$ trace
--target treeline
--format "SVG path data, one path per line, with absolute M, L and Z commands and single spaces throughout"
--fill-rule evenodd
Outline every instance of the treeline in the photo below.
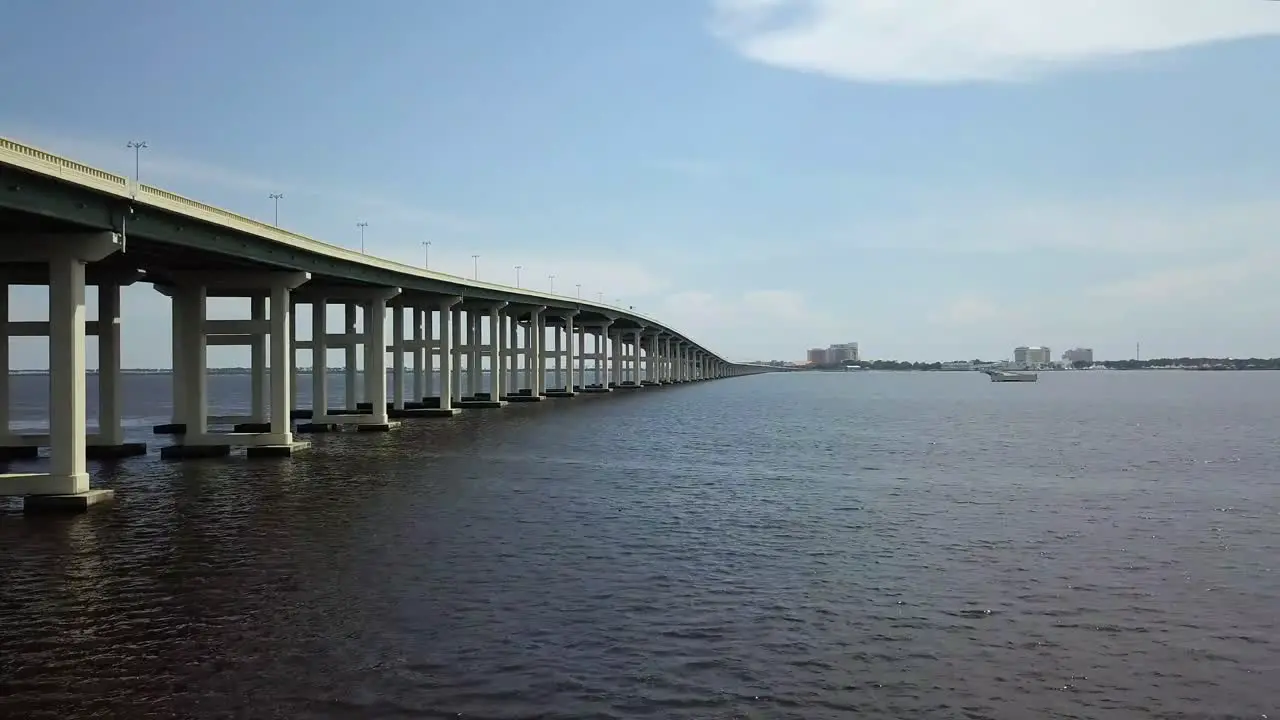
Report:
M 1156 358 L 1144 360 L 1124 360 L 1098 361 L 1092 364 L 1116 370 L 1131 370 L 1169 368 L 1186 368 L 1206 370 L 1280 370 L 1280 358 L 1254 358 L 1240 359 L 1196 357 Z M 948 363 L 934 362 L 917 362 L 886 360 L 875 360 L 839 365 L 816 366 L 816 369 L 839 369 L 843 367 L 854 366 L 872 370 L 933 371 L 956 370 L 955 363 L 968 363 L 972 365 L 991 365 L 994 361 L 974 360 Z M 1091 363 L 1077 362 L 1073 366 L 1080 370 L 1089 367 Z
M 1149 369 L 1175 367 L 1223 370 L 1280 370 L 1280 358 L 1232 358 L 1183 357 L 1179 358 L 1156 358 L 1144 360 L 1132 360 L 1102 361 L 1096 364 L 1103 365 L 1110 369 L 1126 370 L 1131 369 Z

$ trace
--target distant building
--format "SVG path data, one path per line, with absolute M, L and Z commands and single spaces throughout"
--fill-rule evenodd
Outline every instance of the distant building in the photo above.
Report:
M 827 349 L 823 348 L 815 348 L 808 350 L 807 358 L 808 363 L 816 365 L 824 365 L 828 363 L 827 354 Z
M 860 362 L 858 342 L 834 344 L 827 349 L 827 362 L 831 364 L 839 364 L 847 362 Z
M 1015 365 L 1026 366 L 1043 366 L 1048 365 L 1052 362 L 1050 348 L 1041 346 L 1024 346 L 1015 348 L 1013 361 Z
M 1092 348 L 1074 348 L 1065 352 L 1061 359 L 1070 366 L 1076 363 L 1084 363 L 1090 365 L 1094 364 L 1094 353 Z

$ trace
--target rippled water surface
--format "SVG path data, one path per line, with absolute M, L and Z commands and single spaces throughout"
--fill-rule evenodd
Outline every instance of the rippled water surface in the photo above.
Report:
M 805 374 L 765 376 L 473 412 L 451 421 L 416 421 L 391 434 L 320 436 L 310 453 L 288 461 L 161 462 L 154 456 L 94 468 L 96 483 L 118 489 L 114 507 L 75 518 L 25 518 L 11 504 L 0 515 L 0 718 L 519 718 L 523 717 L 784 718 L 1277 718 L 1280 701 L 1280 373 L 1046 373 L 1036 385 L 994 384 L 977 374 Z M 128 386 L 137 435 L 167 414 L 167 378 L 134 377 Z M 15 379 L 16 422 L 38 413 L 40 379 Z M 245 401 L 247 378 L 217 378 L 210 393 L 229 409 Z

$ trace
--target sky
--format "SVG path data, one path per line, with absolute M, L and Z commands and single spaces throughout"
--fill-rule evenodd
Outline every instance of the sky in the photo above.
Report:
M 1263 0 L 486 0 L 383 0 L 361 4 L 322 0 L 124 0 L 8 0 L 0 33 L 0 134 L 121 174 L 133 174 L 129 140 L 143 140 L 141 180 L 258 219 L 271 221 L 277 192 L 281 226 L 329 242 L 358 248 L 362 221 L 369 253 L 419 265 L 429 240 L 431 268 L 471 276 L 477 253 L 481 280 L 522 284 L 582 296 L 633 305 L 731 359 L 803 359 L 806 348 L 856 340 L 867 358 L 934 361 L 1009 358 L 1015 345 L 1092 346 L 1100 359 L 1161 356 L 1280 356 L 1280 115 L 1280 3 Z M 168 367 L 168 306 L 162 295 L 142 284 L 125 291 L 125 366 Z M 40 290 L 14 288 L 13 320 L 47 316 Z M 41 367 L 47 360 L 44 340 L 14 339 L 13 366 Z M 240 349 L 213 348 L 211 365 L 248 364 Z M 247 316 L 247 307 L 224 305 L 217 317 Z

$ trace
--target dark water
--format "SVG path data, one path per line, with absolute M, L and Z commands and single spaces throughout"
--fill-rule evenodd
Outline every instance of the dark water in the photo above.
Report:
M 100 483 L 119 489 L 114 508 L 78 518 L 40 519 L 0 513 L 0 718 L 427 718 L 638 717 L 669 718 L 1280 718 L 1280 452 L 1280 373 L 1062 373 L 1030 385 L 992 384 L 979 374 L 779 374 L 522 407 L 409 425 L 392 434 L 322 436 L 310 454 L 285 462 L 231 460 L 170 465 L 149 457 L 95 470 Z M 164 418 L 166 378 L 132 379 L 133 413 Z M 246 403 L 247 379 L 227 377 L 210 389 L 228 411 Z

